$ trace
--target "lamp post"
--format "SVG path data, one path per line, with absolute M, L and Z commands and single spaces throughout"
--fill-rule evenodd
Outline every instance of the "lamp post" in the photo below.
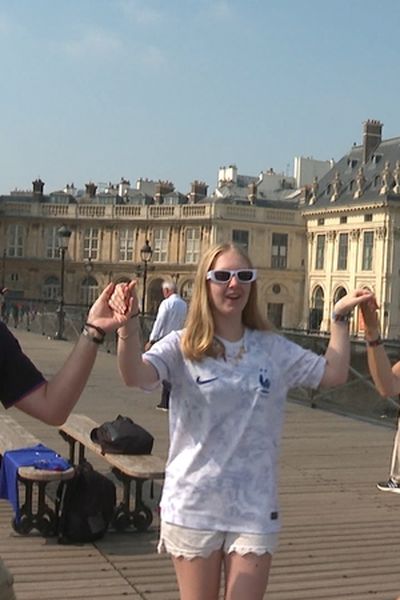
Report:
M 86 296 L 85 301 L 87 310 L 89 307 L 90 302 L 89 293 L 89 285 L 90 279 L 89 279 L 94 267 L 92 261 L 91 257 L 88 258 L 84 260 L 84 267 L 86 274 L 85 289 L 86 287 Z
M 64 309 L 64 286 L 65 264 L 65 255 L 72 232 L 65 226 L 63 226 L 58 229 L 57 233 L 58 237 L 58 245 L 60 253 L 61 262 L 60 295 L 60 299 L 59 306 L 57 310 L 58 314 L 58 329 L 55 336 L 55 339 L 60 340 L 64 340 L 64 316 L 65 318 Z
M 153 251 L 149 243 L 149 240 L 146 240 L 144 245 L 140 251 L 141 259 L 143 263 L 143 282 L 142 305 L 142 313 L 144 316 L 145 310 L 146 291 L 147 277 L 147 265 L 149 261 L 150 261 L 152 257 Z

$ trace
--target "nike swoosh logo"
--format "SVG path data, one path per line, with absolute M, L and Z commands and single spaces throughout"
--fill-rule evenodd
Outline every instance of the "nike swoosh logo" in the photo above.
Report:
M 201 379 L 200 376 L 197 376 L 196 381 L 196 383 L 200 385 L 209 383 L 214 381 L 218 379 L 218 377 L 216 377 L 208 379 Z

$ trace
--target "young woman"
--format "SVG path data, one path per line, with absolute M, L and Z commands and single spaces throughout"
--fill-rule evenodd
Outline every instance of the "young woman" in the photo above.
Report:
M 348 314 L 355 306 L 372 296 L 362 289 L 344 297 L 336 303 L 331 330 L 331 338 L 325 357 L 318 356 L 274 333 L 261 316 L 257 307 L 256 272 L 246 254 L 234 244 L 223 244 L 212 248 L 204 254 L 199 264 L 185 330 L 168 334 L 141 357 L 137 318 L 131 318 L 119 331 L 118 353 L 119 369 L 126 384 L 150 389 L 164 378 L 171 383 L 170 418 L 170 446 L 161 505 L 161 529 L 159 551 L 165 550 L 172 555 L 182 600 L 217 600 L 223 568 L 225 572 L 225 600 L 261 600 L 266 590 L 272 555 L 276 547 L 280 524 L 277 497 L 276 468 L 286 395 L 290 388 L 301 385 L 313 387 L 330 386 L 346 382 L 349 362 Z M 139 313 L 134 281 L 116 287 L 110 303 L 114 310 L 134 317 Z

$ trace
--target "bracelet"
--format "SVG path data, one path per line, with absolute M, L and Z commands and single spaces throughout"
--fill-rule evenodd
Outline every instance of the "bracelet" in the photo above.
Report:
M 102 328 L 92 324 L 88 322 L 86 322 L 85 325 L 85 327 L 94 329 L 101 335 L 103 339 L 106 335 L 106 333 Z
M 367 347 L 375 347 L 379 346 L 383 344 L 383 341 L 380 335 L 378 335 L 378 337 L 374 340 L 366 340 L 366 343 Z
M 94 343 L 98 345 L 99 345 L 103 344 L 104 340 L 104 336 L 100 338 L 92 336 L 89 331 L 89 330 L 85 325 L 82 330 L 82 335 L 87 338 Z
M 333 310 L 331 317 L 332 321 L 337 323 L 348 323 L 350 319 L 351 314 L 349 313 L 342 315 L 343 314 L 338 314 L 334 311 Z

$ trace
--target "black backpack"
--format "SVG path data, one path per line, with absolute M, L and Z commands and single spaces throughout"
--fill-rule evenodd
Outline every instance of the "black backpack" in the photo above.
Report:
M 92 429 L 90 436 L 92 441 L 100 445 L 102 453 L 128 454 L 132 455 L 151 454 L 154 440 L 153 436 L 145 429 L 128 417 L 119 415 L 114 421 L 104 423 L 98 427 Z
M 75 467 L 76 472 L 73 478 L 59 484 L 56 499 L 57 533 L 59 544 L 92 542 L 104 536 L 112 519 L 116 503 L 116 488 L 114 483 L 104 475 L 94 470 L 89 462 L 86 461 Z

